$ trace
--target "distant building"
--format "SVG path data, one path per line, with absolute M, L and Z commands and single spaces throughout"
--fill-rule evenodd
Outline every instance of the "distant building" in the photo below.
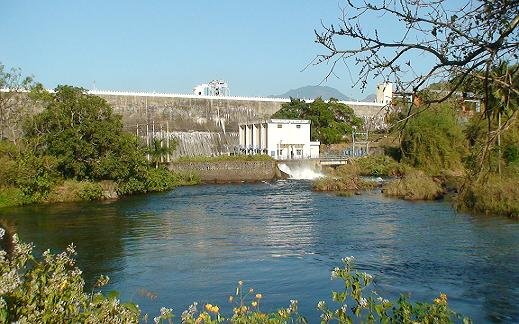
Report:
M 222 80 L 214 80 L 207 84 L 205 84 L 197 85 L 197 86 L 193 88 L 193 94 L 203 96 L 229 96 L 230 94 L 229 88 L 227 82 L 226 82 Z
M 391 103 L 393 96 L 393 84 L 389 82 L 385 82 L 387 83 L 378 84 L 376 90 L 376 102 L 379 103 L 387 104 Z
M 310 139 L 310 120 L 272 119 L 269 120 L 247 123 L 243 123 L 239 125 L 239 142 L 241 151 L 246 154 L 266 154 L 277 160 L 295 159 L 318 158 L 320 142 L 312 142 Z

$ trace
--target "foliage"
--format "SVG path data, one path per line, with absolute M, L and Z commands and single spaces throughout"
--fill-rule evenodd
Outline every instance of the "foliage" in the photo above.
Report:
M 137 142 L 131 135 L 123 133 L 121 118 L 113 113 L 111 108 L 105 100 L 99 97 L 87 94 L 84 89 L 67 86 L 60 86 L 55 89 L 55 93 L 48 95 L 44 101 L 45 109 L 30 119 L 25 128 L 26 136 L 31 146 L 38 155 L 50 155 L 58 159 L 58 169 L 64 178 L 99 180 L 106 179 L 119 179 L 130 176 L 128 173 L 139 173 L 138 167 L 145 165 L 144 155 Z
M 354 192 L 356 192 L 373 188 L 374 184 L 371 182 L 364 181 L 355 175 L 344 175 L 340 177 L 323 177 L 318 179 L 313 182 L 313 190 L 323 192 L 329 191 L 338 193 L 338 194 L 347 196 Z
M 28 104 L 28 98 L 21 93 L 30 89 L 35 86 L 32 77 L 22 77 L 20 69 L 14 69 L 6 70 L 4 65 L 0 64 L 0 89 L 9 89 L 9 91 L 0 91 L 0 140 L 8 139 L 13 142 L 17 141 L 21 135 L 21 123 L 30 110 Z
M 100 184 L 92 182 L 86 181 L 80 181 L 69 179 L 60 184 L 54 186 L 45 199 L 45 202 L 53 203 L 54 202 L 62 202 L 85 201 L 97 200 L 103 198 L 103 190 Z
M 406 167 L 402 164 L 396 161 L 390 157 L 386 155 L 380 154 L 375 154 L 374 155 L 370 155 L 358 159 L 352 162 L 358 169 L 359 175 L 370 176 L 395 176 L 404 174 Z
M 456 203 L 457 207 L 463 210 L 470 210 L 478 213 L 485 214 L 501 215 L 513 218 L 519 218 L 519 172 L 515 171 L 513 175 L 511 174 L 507 176 L 491 175 L 479 182 L 470 182 L 465 184 L 467 188 L 464 188 L 456 199 Z
M 4 245 L 0 253 L 0 322 L 5 323 L 15 322 L 26 323 L 69 323 L 73 322 L 96 323 L 137 323 L 140 313 L 138 307 L 132 304 L 120 303 L 115 293 L 105 296 L 99 292 L 85 293 L 84 288 L 84 282 L 81 271 L 76 267 L 74 258 L 75 252 L 73 244 L 67 250 L 57 255 L 53 255 L 48 250 L 43 253 L 41 261 L 32 256 L 32 245 L 19 242 L 15 234 L 11 240 L 14 247 L 9 252 Z M 109 279 L 103 276 L 98 280 L 97 287 L 105 285 Z M 11 235 L 2 228 L 2 236 Z
M 57 171 L 58 160 L 55 157 L 46 155 L 38 156 L 29 151 L 25 151 L 18 161 L 18 168 L 16 184 L 26 196 L 32 197 L 33 201 L 38 201 L 47 196 L 53 186 L 59 181 L 60 177 Z
M 282 104 L 282 108 L 273 115 L 272 118 L 291 119 L 306 119 L 311 121 L 311 138 L 325 144 L 339 143 L 345 135 L 352 132 L 353 126 L 358 127 L 362 126 L 362 120 L 355 116 L 353 109 L 335 99 L 331 99 L 327 102 L 319 98 L 315 99 L 312 103 L 308 103 L 303 100 L 291 98 L 291 102 Z
M 18 206 L 26 204 L 29 200 L 19 188 L 13 187 L 0 187 L 0 208 L 5 207 Z
M 403 155 L 402 161 L 433 174 L 437 174 L 443 169 L 458 169 L 462 167 L 462 158 L 466 151 L 465 139 L 461 128 L 451 107 L 442 105 L 433 107 L 410 119 L 408 123 L 402 132 L 401 148 Z
M 153 138 L 152 143 L 151 141 L 151 146 L 147 148 L 146 152 L 148 153 L 150 157 L 152 162 L 155 163 L 155 167 L 158 168 L 160 163 L 164 162 L 166 157 L 174 152 L 177 144 L 176 140 L 169 140 L 169 147 L 164 139 L 157 138 Z
M 117 292 L 111 292 L 105 295 L 95 290 L 108 284 L 109 277 L 100 276 L 90 294 L 86 292 L 81 270 L 77 268 L 74 258 L 75 254 L 74 246 L 70 245 L 64 252 L 53 256 L 47 249 L 39 260 L 32 255 L 32 245 L 20 242 L 10 227 L 0 221 L 0 322 L 40 323 L 138 323 L 142 316 L 139 307 L 131 303 L 120 303 Z M 374 278 L 366 273 L 356 271 L 353 266 L 353 257 L 343 258 L 344 267 L 332 269 L 332 278 L 344 281 L 344 290 L 332 292 L 332 303 L 319 302 L 317 306 L 321 313 L 321 323 L 337 322 L 342 323 L 365 322 L 398 323 L 448 323 L 462 318 L 448 307 L 447 295 L 442 294 L 431 303 L 412 303 L 404 296 L 395 302 L 384 299 L 369 288 Z M 243 282 L 239 281 L 235 293 L 228 298 L 233 307 L 233 312 L 228 316 L 222 313 L 218 305 L 206 303 L 201 310 L 197 309 L 198 303 L 194 303 L 180 315 L 181 323 L 307 323 L 306 319 L 298 313 L 298 301 L 292 299 L 289 306 L 270 313 L 261 311 L 263 294 L 255 292 L 253 288 L 245 289 Z M 172 309 L 163 307 L 154 319 L 154 323 L 171 323 L 174 316 Z M 147 314 L 141 318 L 147 323 Z M 469 319 L 463 318 L 464 323 L 470 323 Z
M 517 92 L 519 89 L 507 80 L 496 79 L 493 75 L 484 71 L 502 61 L 517 61 L 519 48 L 517 44 L 519 17 L 519 3 L 515 1 L 504 1 L 464 0 L 453 3 L 447 0 L 397 1 L 374 3 L 370 1 L 347 1 L 335 25 L 323 24 L 321 31 L 315 31 L 316 41 L 326 52 L 316 58 L 316 63 L 329 63 L 330 69 L 328 76 L 332 75 L 338 64 L 343 63 L 351 74 L 358 75 L 358 82 L 364 88 L 370 80 L 379 77 L 384 80 L 395 80 L 400 91 L 415 94 L 428 84 L 439 79 L 462 74 L 464 79 L 472 77 L 472 73 L 478 69 L 483 73 L 479 74 L 486 84 L 500 82 Z M 458 81 L 452 88 L 432 101 L 442 101 L 462 86 Z M 356 73 L 350 70 L 355 65 L 361 69 Z M 392 25 L 392 33 L 386 33 L 384 29 Z
M 433 179 L 422 172 L 423 171 L 413 170 L 414 171 L 409 171 L 402 178 L 392 181 L 383 188 L 384 195 L 391 196 L 402 198 L 408 200 L 433 200 L 441 197 L 443 191 L 441 186 Z
M 519 165 L 519 122 L 516 117 L 508 122 L 506 131 L 502 132 L 501 137 L 501 147 L 494 146 L 491 150 L 485 152 L 485 149 L 488 144 L 487 132 L 488 126 L 482 115 L 474 115 L 469 121 L 464 131 L 469 145 L 469 153 L 464 160 L 466 167 L 470 170 L 472 174 L 476 174 L 480 171 L 498 173 L 500 166 L 510 166 Z M 497 129 L 497 121 L 493 120 L 490 125 L 490 128 Z
M 335 267 L 331 274 L 332 278 L 344 281 L 344 288 L 340 291 L 332 291 L 332 299 L 337 308 L 332 308 L 324 301 L 320 301 L 316 307 L 321 311 L 321 323 L 337 322 L 342 323 L 372 323 L 376 322 L 385 323 L 449 323 L 462 318 L 448 307 L 447 295 L 443 293 L 430 304 L 424 303 L 410 303 L 407 297 L 403 296 L 395 302 L 383 298 L 369 288 L 373 281 L 373 275 L 355 270 L 353 264 L 354 257 L 347 257 L 343 259 L 343 268 Z M 463 323 L 471 323 L 470 319 L 463 317 Z

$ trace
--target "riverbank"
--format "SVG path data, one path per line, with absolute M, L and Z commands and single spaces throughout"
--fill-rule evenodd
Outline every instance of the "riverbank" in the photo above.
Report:
M 82 181 L 71 179 L 63 179 L 59 181 L 55 181 L 46 192 L 34 192 L 32 193 L 24 191 L 22 187 L 16 187 L 12 186 L 0 188 L 0 208 L 37 204 L 48 204 L 68 202 L 94 201 L 99 200 L 116 200 L 122 197 L 137 194 L 167 191 L 180 186 L 186 186 L 195 185 L 200 183 L 200 179 L 196 173 L 188 172 L 172 172 L 162 168 L 155 169 L 151 168 L 143 173 L 141 179 L 132 181 L 120 182 L 111 180 L 93 181 Z

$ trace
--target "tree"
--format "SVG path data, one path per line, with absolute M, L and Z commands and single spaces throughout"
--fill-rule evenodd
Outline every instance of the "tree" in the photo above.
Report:
M 308 103 L 303 100 L 291 98 L 291 102 L 283 104 L 281 109 L 272 116 L 274 118 L 299 119 L 307 119 L 311 121 L 311 138 L 325 144 L 339 143 L 345 135 L 352 132 L 352 126 L 360 127 L 362 124 L 362 120 L 355 116 L 353 109 L 333 98 L 326 102 L 320 98 L 315 99 L 312 103 Z
M 147 167 L 144 150 L 140 146 L 138 139 L 133 135 L 123 132 L 121 117 L 114 114 L 109 104 L 102 98 L 87 94 L 84 89 L 68 86 L 59 86 L 50 94 L 37 87 L 31 95 L 32 98 L 38 98 L 45 107 L 42 112 L 30 118 L 25 127 L 25 134 L 29 145 L 37 155 L 49 155 L 58 158 L 58 169 L 64 178 L 99 180 L 106 179 L 119 180 L 142 177 Z
M 466 78 L 476 73 L 488 83 L 498 82 L 518 95 L 519 89 L 506 80 L 501 80 L 487 73 L 502 61 L 517 61 L 519 45 L 518 37 L 519 13 L 519 0 L 468 0 L 455 2 L 444 0 L 385 0 L 378 4 L 363 0 L 358 1 L 347 0 L 338 24 L 327 27 L 323 25 L 323 31 L 315 32 L 316 42 L 324 47 L 326 53 L 316 57 L 316 64 L 327 62 L 331 63 L 330 77 L 337 63 L 343 62 L 347 66 L 357 65 L 361 67 L 357 82 L 364 88 L 371 77 L 380 77 L 385 80 L 394 80 L 401 91 L 416 93 L 432 81 L 440 79 L 450 78 L 455 75 L 462 76 L 451 89 L 433 100 L 438 103 L 450 97 L 461 85 Z M 390 33 L 380 29 L 366 27 L 373 24 L 373 18 L 379 18 L 382 29 L 391 23 Z M 428 65 L 424 70 L 424 62 Z
M 325 53 L 316 57 L 315 64 L 330 63 L 331 67 L 326 78 L 333 74 L 338 63 L 344 63 L 347 68 L 357 66 L 361 69 L 355 83 L 364 89 L 371 77 L 394 81 L 399 92 L 421 97 L 419 109 L 413 109 L 417 101 L 413 101 L 401 124 L 405 127 L 407 120 L 429 108 L 430 104 L 444 102 L 456 94 L 461 94 L 469 81 L 477 80 L 481 83 L 483 108 L 488 125 L 487 138 L 483 159 L 496 143 L 499 135 L 510 122 L 498 123 L 497 129 L 491 129 L 492 121 L 503 115 L 492 89 L 501 88 L 501 98 L 518 98 L 519 89 L 516 76 L 519 50 L 519 0 L 465 0 L 459 1 L 437 0 L 384 0 L 377 5 L 365 0 L 347 0 L 337 24 L 323 27 L 321 31 L 315 31 L 316 42 L 324 47 Z M 434 82 L 449 81 L 446 88 L 430 90 L 427 96 L 422 96 L 421 92 Z M 516 117 L 518 109 L 516 105 L 507 105 L 512 122 Z M 503 62 L 516 67 L 511 70 L 501 69 Z
M 32 77 L 23 77 L 19 69 L 6 70 L 4 65 L 0 64 L 0 140 L 8 139 L 14 142 L 21 136 L 21 122 L 29 112 L 28 98 L 23 93 L 31 89 L 34 85 Z
M 170 140 L 167 144 L 163 139 L 157 138 L 153 138 L 151 146 L 146 149 L 151 158 L 151 161 L 155 163 L 155 168 L 158 168 L 160 163 L 164 162 L 164 157 L 168 156 L 168 155 L 172 154 L 176 147 L 176 141 Z M 169 142 L 169 147 L 167 146 Z

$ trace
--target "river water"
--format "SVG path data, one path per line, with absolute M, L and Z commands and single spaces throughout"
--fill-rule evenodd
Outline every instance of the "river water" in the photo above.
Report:
M 268 310 L 289 305 L 289 299 L 299 299 L 300 311 L 314 323 L 319 319 L 315 304 L 322 299 L 329 299 L 331 288 L 339 288 L 339 283 L 330 279 L 330 269 L 339 265 L 342 257 L 355 256 L 358 268 L 375 276 L 374 288 L 383 297 L 394 298 L 403 293 L 410 293 L 413 301 L 430 301 L 441 292 L 448 293 L 450 305 L 457 311 L 471 317 L 477 322 L 519 322 L 519 223 L 505 218 L 472 216 L 456 213 L 447 202 L 410 202 L 386 198 L 376 191 L 359 196 L 344 197 L 312 192 L 307 181 L 280 181 L 273 183 L 230 185 L 210 185 L 178 188 L 166 193 L 137 196 L 117 201 L 16 208 L 0 210 L 0 217 L 13 220 L 22 240 L 34 242 L 38 253 L 47 248 L 57 252 L 73 241 L 77 247 L 79 265 L 84 271 L 89 286 L 99 274 L 107 274 L 112 280 L 107 288 L 121 291 L 121 299 L 134 301 L 146 312 L 156 316 L 161 306 L 172 307 L 178 316 L 192 301 L 217 303 L 226 311 L 231 310 L 226 298 L 233 293 L 238 279 L 264 295 L 263 309 Z

